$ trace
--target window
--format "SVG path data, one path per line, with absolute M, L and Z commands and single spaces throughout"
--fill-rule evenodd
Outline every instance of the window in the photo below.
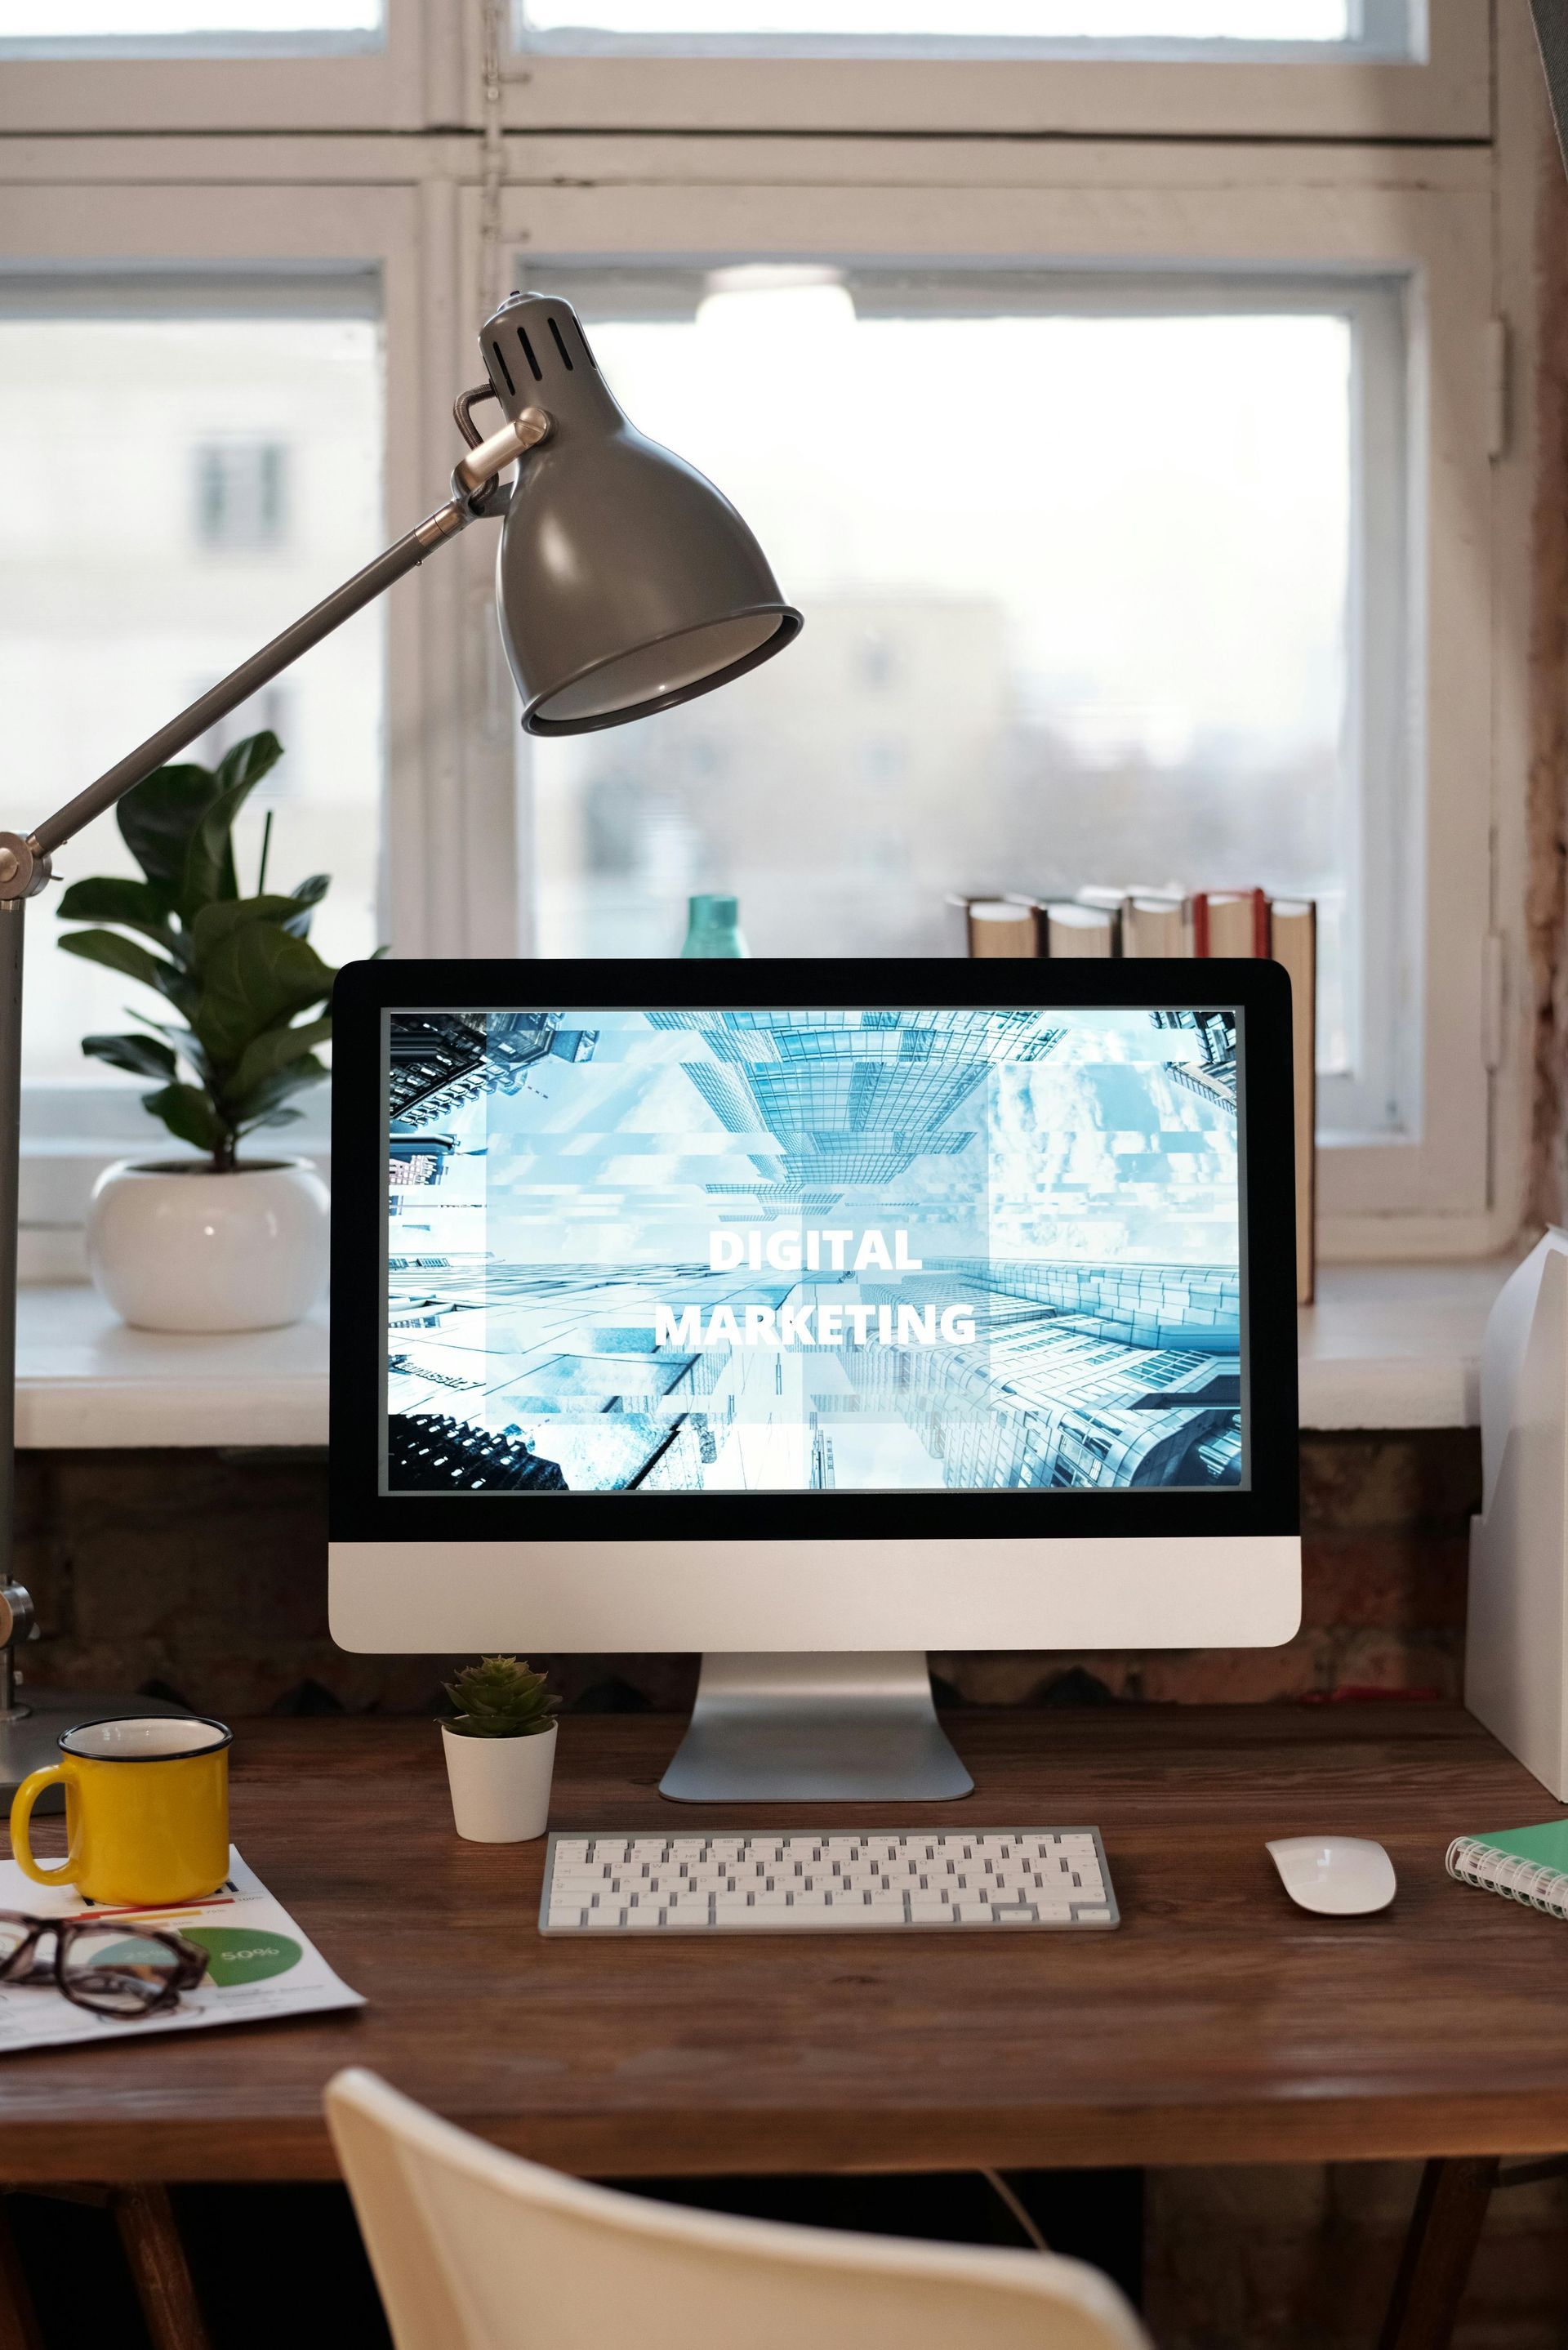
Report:
M 498 59 L 505 119 L 521 128 L 863 134 L 1262 138 L 1490 139 L 1490 13 L 1475 0 L 979 0 L 961 10 L 940 0 L 513 0 L 511 59 Z
M 1004 45 L 1022 57 L 1048 52 L 1170 57 L 1244 53 L 1288 57 L 1301 47 L 1320 55 L 1329 46 L 1361 57 L 1414 55 L 1424 29 L 1408 0 L 1373 0 L 1360 8 L 1345 0 L 979 0 L 958 18 L 949 0 L 518 0 L 514 25 L 520 43 L 590 52 L 613 46 L 706 47 L 717 52 L 867 51 L 879 56 L 973 52 L 983 44 Z
M 0 280 L 0 445 L 12 476 L 0 526 L 8 593 L 0 660 L 18 817 L 41 819 L 374 552 L 382 534 L 382 381 L 375 287 L 363 280 L 262 283 L 250 316 L 209 284 L 129 278 L 18 280 Z M 334 962 L 369 952 L 377 941 L 384 615 L 363 614 L 194 749 L 207 758 L 266 724 L 279 733 L 286 756 L 251 800 L 235 831 L 240 867 L 253 881 L 265 815 L 273 810 L 272 876 L 284 883 L 326 869 L 334 882 L 313 927 L 321 951 Z M 78 1048 L 83 1033 L 121 1025 L 128 984 L 98 966 L 59 954 L 50 898 L 28 916 L 26 1069 L 30 1081 L 77 1088 L 99 1079 Z M 102 819 L 67 847 L 57 861 L 62 877 L 136 870 L 111 819 Z M 50 496 L 51 449 L 95 447 L 91 496 Z M 290 512 L 290 459 L 302 494 Z
M 1524 0 L 0 0 L 1 659 L 16 821 L 55 806 L 444 497 L 480 318 L 510 285 L 541 280 L 578 302 L 622 404 L 737 498 L 808 621 L 798 646 L 720 695 L 599 737 L 524 746 L 490 613 L 494 529 L 467 532 L 199 746 L 208 759 L 258 723 L 288 745 L 241 839 L 252 868 L 270 808 L 275 873 L 333 872 L 319 935 L 327 953 L 674 952 L 691 890 L 734 888 L 754 950 L 842 957 L 936 948 L 950 889 L 1177 879 L 1312 893 L 1324 909 L 1321 1195 L 1327 1252 L 1480 1253 L 1512 1235 L 1522 1198 L 1532 1083 L 1525 876 L 1540 75 Z M 98 1153 L 136 1139 L 135 1085 L 81 1060 L 78 1036 L 122 1013 L 108 975 L 58 955 L 48 899 L 29 918 L 30 1223 L 73 1220 Z M 119 835 L 106 819 L 60 858 L 66 876 L 116 868 Z
M 249 57 L 342 51 L 372 45 L 382 30 L 380 0 L 0 0 L 0 44 L 16 55 L 70 57 Z
M 216 550 L 248 549 L 279 545 L 285 535 L 286 444 L 275 442 L 201 443 L 193 453 L 195 537 L 202 546 Z
M 1403 286 L 1374 280 L 1123 278 L 734 265 L 693 273 L 566 271 L 607 379 L 636 423 L 710 473 L 753 524 L 808 627 L 789 658 L 650 725 L 531 746 L 538 830 L 539 946 L 549 954 L 662 954 L 680 943 L 690 890 L 734 890 L 757 953 L 891 956 L 943 951 L 946 892 L 1024 887 L 1054 898 L 1086 883 L 1231 887 L 1245 879 L 1321 905 L 1320 1066 L 1331 1125 L 1364 1132 L 1414 1124 L 1416 1070 L 1401 1064 L 1392 974 L 1413 953 L 1397 877 L 1361 847 L 1399 828 L 1407 798 L 1404 755 L 1370 759 L 1360 728 L 1386 747 L 1407 702 L 1397 655 L 1374 674 L 1353 612 L 1395 606 L 1407 571 L 1397 516 L 1358 474 L 1354 454 L 1374 431 L 1391 460 L 1383 489 L 1403 477 Z M 824 386 L 820 430 L 801 432 L 802 383 Z

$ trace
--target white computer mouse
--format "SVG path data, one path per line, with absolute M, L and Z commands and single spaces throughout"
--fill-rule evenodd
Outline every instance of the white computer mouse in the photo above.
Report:
M 1285 1889 L 1295 1904 L 1308 1910 L 1325 1915 L 1358 1916 L 1381 1910 L 1389 1905 L 1397 1890 L 1396 1874 L 1386 1850 L 1375 1841 L 1352 1837 L 1302 1836 L 1268 1842 L 1267 1846 Z

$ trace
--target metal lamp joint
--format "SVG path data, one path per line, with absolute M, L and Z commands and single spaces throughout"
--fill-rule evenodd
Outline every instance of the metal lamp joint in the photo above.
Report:
M 0 831 L 0 904 L 19 901 L 39 894 L 47 885 L 52 877 L 51 858 L 39 848 L 36 842 L 13 832 Z
M 504 512 L 510 494 L 500 491 L 500 473 L 542 442 L 552 431 L 552 420 L 544 410 L 529 406 L 488 437 L 476 442 L 455 466 L 451 481 L 452 500 L 463 502 L 476 514 L 492 515 Z

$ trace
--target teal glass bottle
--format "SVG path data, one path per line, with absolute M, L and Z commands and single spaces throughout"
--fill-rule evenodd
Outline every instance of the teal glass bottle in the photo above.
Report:
M 739 925 L 738 899 L 732 896 L 699 894 L 689 899 L 689 928 L 680 953 L 682 959 L 717 959 L 749 958 L 751 952 Z

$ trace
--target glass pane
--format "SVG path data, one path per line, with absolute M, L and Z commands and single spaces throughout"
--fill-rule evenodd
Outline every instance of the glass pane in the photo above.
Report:
M 30 54 L 74 54 L 78 46 L 93 54 L 133 54 L 139 47 L 164 55 L 271 53 L 374 46 L 383 25 L 382 0 L 0 0 L 0 43 L 26 44 Z
M 739 36 L 819 35 L 893 38 L 924 36 L 1102 42 L 1241 40 L 1247 43 L 1345 42 L 1353 33 L 1347 0 L 972 0 L 957 23 L 951 0 L 807 0 L 807 5 L 787 5 L 787 0 L 524 0 L 524 23 L 532 30 L 598 29 L 630 36 L 712 35 Z
M 519 47 L 569 53 L 684 53 L 695 55 L 930 57 L 994 56 L 1086 60 L 1308 61 L 1333 54 L 1350 61 L 1425 57 L 1425 16 L 1413 0 L 977 0 L 961 12 L 947 0 L 514 0 L 514 36 Z
M 798 645 L 725 690 L 628 728 L 533 746 L 539 944 L 550 955 L 675 954 L 690 892 L 734 891 L 751 950 L 761 954 L 902 956 L 947 951 L 946 892 L 1072 894 L 1085 885 L 1267 889 L 1320 903 L 1324 1070 L 1350 1069 L 1364 1047 L 1360 968 L 1348 946 L 1368 920 L 1349 639 L 1355 297 L 1324 291 L 1013 280 L 978 271 L 969 280 L 801 269 L 718 271 L 684 279 L 571 272 L 604 372 L 636 424 L 709 473 L 746 515 L 807 622 Z
M 0 446 L 11 458 L 0 516 L 0 684 L 10 735 L 6 821 L 25 827 L 52 812 L 368 559 L 381 545 L 382 370 L 379 324 L 366 316 L 38 316 L 46 296 L 32 293 L 29 316 L 0 315 Z M 383 616 L 374 608 L 359 615 L 185 755 L 211 764 L 231 743 L 265 725 L 278 733 L 286 755 L 252 797 L 235 833 L 242 890 L 255 889 L 264 816 L 273 813 L 269 883 L 287 887 L 319 870 L 333 878 L 311 935 L 333 963 L 374 947 L 382 754 Z M 58 951 L 57 890 L 29 908 L 25 1066 L 28 1078 L 137 1085 L 80 1055 L 83 1034 L 128 1028 L 127 1007 L 158 1014 L 158 998 L 116 974 Z M 100 817 L 57 857 L 61 879 L 137 872 L 112 816 Z M 61 478 L 59 451 L 91 451 L 72 479 Z

